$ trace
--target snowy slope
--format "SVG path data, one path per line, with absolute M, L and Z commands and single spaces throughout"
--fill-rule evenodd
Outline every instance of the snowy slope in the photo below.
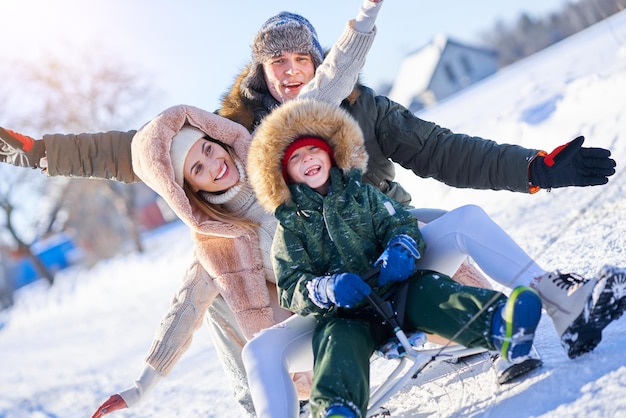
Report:
M 548 150 L 580 134 L 587 136 L 587 146 L 611 147 L 618 162 L 618 172 L 605 187 L 560 189 L 531 196 L 506 192 L 457 190 L 401 172 L 398 179 L 413 193 L 415 205 L 450 208 L 469 202 L 480 204 L 545 268 L 559 268 L 592 275 L 604 262 L 626 266 L 626 245 L 621 234 L 626 231 L 623 165 L 626 155 L 626 13 L 621 13 L 566 41 L 509 68 L 420 115 L 456 131 Z M 90 271 L 73 270 L 64 272 L 50 291 L 40 282 L 19 291 L 15 308 L 0 316 L 0 418 L 88 417 L 107 396 L 129 386 L 142 369 L 142 360 L 151 343 L 155 327 L 165 312 L 191 257 L 192 247 L 187 228 L 177 224 L 146 238 L 147 254 L 128 254 L 99 264 Z M 593 353 L 570 361 L 560 347 L 549 319 L 543 316 L 535 342 L 544 359 L 544 366 L 525 380 L 499 388 L 487 362 L 474 359 L 471 364 L 452 365 L 443 364 L 426 371 L 387 403 L 394 417 L 611 417 L 626 414 L 626 360 L 622 354 L 626 336 L 626 317 L 606 328 L 603 341 Z M 110 415 L 120 417 L 237 417 L 237 411 L 207 331 L 201 327 L 191 347 L 168 378 L 161 381 L 146 401 L 135 408 Z M 375 374 L 384 369 L 385 364 L 374 366 Z

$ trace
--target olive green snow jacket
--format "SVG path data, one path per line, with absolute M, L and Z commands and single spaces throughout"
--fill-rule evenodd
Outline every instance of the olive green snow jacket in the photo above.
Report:
M 528 163 L 539 151 L 508 144 L 499 144 L 493 141 L 463 134 L 453 133 L 448 129 L 419 118 L 403 106 L 384 96 L 377 95 L 372 89 L 358 84 L 341 105 L 359 124 L 362 130 L 369 159 L 367 170 L 364 174 L 364 181 L 374 186 L 402 204 L 409 204 L 410 196 L 400 185 L 394 182 L 395 174 L 394 161 L 422 178 L 433 178 L 454 187 L 501 190 L 529 193 L 528 174 Z M 252 130 L 271 112 L 280 106 L 266 90 L 252 91 L 245 84 L 248 68 L 241 74 L 223 101 L 219 114 L 240 123 Z

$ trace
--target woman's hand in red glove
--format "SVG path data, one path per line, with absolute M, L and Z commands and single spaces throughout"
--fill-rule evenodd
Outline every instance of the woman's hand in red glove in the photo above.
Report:
M 100 418 L 107 414 L 118 410 L 127 408 L 128 407 L 124 399 L 118 394 L 113 395 L 99 407 L 98 407 L 97 411 L 93 414 L 92 418 Z

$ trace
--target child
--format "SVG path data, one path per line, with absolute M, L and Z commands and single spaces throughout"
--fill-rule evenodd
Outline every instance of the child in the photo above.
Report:
M 283 105 L 271 114 L 259 128 L 252 143 L 248 159 L 250 179 L 260 203 L 277 217 L 279 224 L 273 243 L 273 262 L 282 306 L 303 316 L 312 315 L 317 319 L 313 336 L 314 374 L 310 408 L 315 417 L 360 417 L 365 415 L 369 397 L 369 360 L 375 348 L 392 334 L 388 326 L 380 321 L 365 300 L 370 291 L 391 299 L 401 282 L 408 281 L 404 327 L 438 334 L 468 347 L 481 346 L 490 350 L 497 349 L 509 360 L 523 359 L 528 354 L 541 313 L 541 302 L 533 289 L 523 286 L 515 289 L 509 299 L 497 291 L 460 285 L 441 273 L 416 269 L 417 262 L 426 249 L 415 218 L 400 205 L 360 180 L 367 161 L 361 129 L 346 112 L 334 106 L 312 100 L 296 100 Z M 378 277 L 365 281 L 360 277 L 375 266 L 381 266 Z

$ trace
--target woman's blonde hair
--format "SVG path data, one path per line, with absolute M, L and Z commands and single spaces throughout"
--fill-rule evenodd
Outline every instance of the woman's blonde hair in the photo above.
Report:
M 191 187 L 185 179 L 183 186 L 183 189 L 192 204 L 194 204 L 213 220 L 231 224 L 248 229 L 252 229 L 258 226 L 258 224 L 250 220 L 236 216 L 224 209 L 221 205 L 208 202 L 202 195 L 208 193 L 201 190 L 194 192 Z M 203 138 L 214 143 L 224 148 L 229 155 L 235 160 L 237 160 L 236 153 L 232 147 L 220 141 L 205 135 Z

